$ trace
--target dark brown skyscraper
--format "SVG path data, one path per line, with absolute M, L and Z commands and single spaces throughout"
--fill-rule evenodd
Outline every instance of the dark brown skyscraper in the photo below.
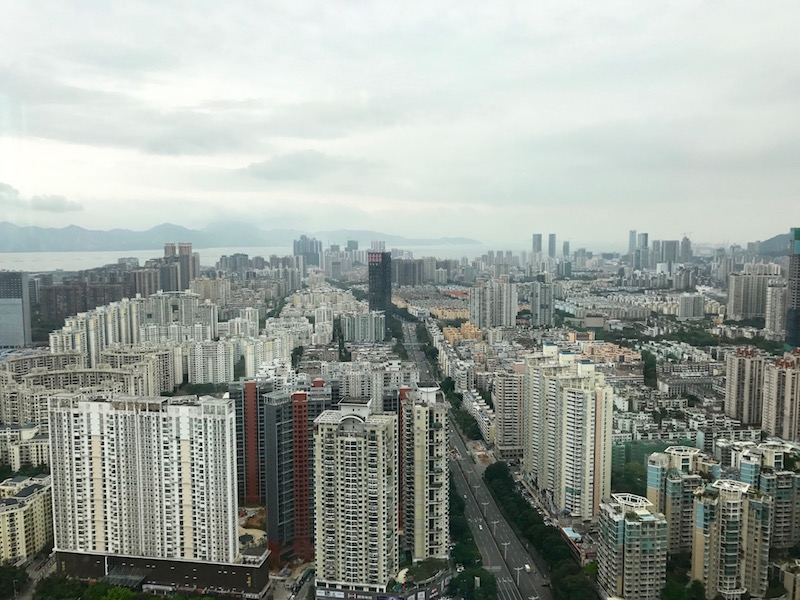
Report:
M 368 298 L 370 310 L 387 310 L 391 303 L 391 254 L 387 252 L 368 252 Z
M 791 229 L 790 241 L 791 245 L 789 250 L 790 256 L 788 272 L 787 306 L 786 323 L 786 336 L 785 340 L 788 345 L 795 347 L 800 347 L 800 227 Z

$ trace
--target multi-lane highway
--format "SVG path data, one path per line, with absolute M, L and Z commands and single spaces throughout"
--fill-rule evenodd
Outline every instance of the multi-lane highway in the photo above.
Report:
M 474 463 L 461 436 L 455 428 L 452 417 L 449 438 L 460 458 L 449 461 L 458 493 L 465 497 L 465 515 L 483 559 L 484 568 L 494 574 L 497 581 L 498 597 L 502 600 L 552 600 L 552 594 L 546 584 L 547 580 L 503 516 L 483 481 L 482 476 L 485 467 Z M 404 343 L 410 358 L 419 366 L 421 382 L 435 381 L 429 364 L 417 340 L 415 323 L 403 321 Z M 529 565 L 531 570 L 527 572 L 524 565 Z
M 539 567 L 507 523 L 482 479 L 484 466 L 474 463 L 463 440 L 457 431 L 451 427 L 450 442 L 460 456 L 450 463 L 458 493 L 466 496 L 465 514 L 483 558 L 485 567 L 497 577 L 499 597 L 504 600 L 552 600 L 552 594 L 547 584 L 548 580 L 540 571 Z M 529 565 L 531 570 L 527 572 L 524 565 Z
M 429 363 L 421 348 L 417 339 L 416 328 L 416 323 L 403 320 L 402 322 L 404 337 L 403 345 L 404 345 L 409 354 L 409 358 L 418 366 L 420 374 L 419 382 L 426 383 L 434 381 L 434 377 L 431 372 Z
M 484 568 L 496 577 L 498 596 L 501 600 L 522 600 L 520 595 L 513 581 L 511 573 L 502 557 L 502 552 L 495 542 L 490 529 L 491 525 L 485 522 L 481 514 L 480 508 L 464 474 L 458 466 L 457 461 L 451 460 L 451 468 L 454 473 L 454 479 L 457 492 L 465 498 L 465 509 L 464 514 L 472 531 L 475 542 L 480 551 Z

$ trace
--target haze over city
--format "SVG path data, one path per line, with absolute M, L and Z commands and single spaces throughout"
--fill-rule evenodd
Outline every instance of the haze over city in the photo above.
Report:
M 630 225 L 667 239 L 689 231 L 697 243 L 745 242 L 786 232 L 785 213 L 798 194 L 800 44 L 795 30 L 800 8 L 795 2 L 653 5 L 630 2 L 500 6 L 476 2 L 366 6 L 296 2 L 282 4 L 150 3 L 117 6 L 99 2 L 33 4 L 9 1 L 0 28 L 0 204 L 4 219 L 20 225 L 148 228 L 168 220 L 199 228 L 224 216 L 261 225 L 315 230 L 341 227 L 412 232 L 424 236 L 465 235 L 487 244 L 516 237 L 525 248 L 531 231 L 555 231 L 575 243 L 623 243 Z

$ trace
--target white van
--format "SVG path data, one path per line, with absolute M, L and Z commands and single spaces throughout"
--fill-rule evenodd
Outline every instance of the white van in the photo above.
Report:
M 531 571 L 531 566 L 529 564 L 525 564 L 524 567 L 526 573 L 530 573 Z

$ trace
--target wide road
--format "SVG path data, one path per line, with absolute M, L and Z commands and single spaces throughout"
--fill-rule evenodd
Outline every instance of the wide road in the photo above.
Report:
M 421 383 L 426 383 L 436 381 L 430 370 L 430 364 L 425 356 L 417 339 L 416 328 L 417 323 L 401 320 L 404 336 L 403 344 L 408 352 L 410 361 L 411 359 L 417 366 L 419 370 Z
M 455 460 L 450 460 L 450 467 L 453 473 L 456 490 L 465 500 L 465 508 L 464 513 L 483 561 L 483 567 L 496 577 L 498 596 L 501 600 L 523 600 L 512 578 L 512 574 L 503 560 L 501 548 L 497 546 L 490 530 L 490 526 L 484 520 L 479 506 L 467 481 L 465 474 Z
M 498 578 L 498 591 L 503 590 L 500 583 L 501 578 L 506 581 L 510 578 L 515 596 L 502 596 L 524 600 L 552 600 L 551 589 L 542 584 L 548 581 L 524 545 L 517 537 L 503 516 L 482 479 L 482 475 L 485 467 L 474 463 L 462 438 L 451 419 L 451 427 L 450 442 L 461 457 L 457 460 L 451 460 L 451 467 L 459 494 L 468 495 L 465 512 L 486 565 L 491 565 L 492 571 Z M 527 564 L 531 566 L 531 572 L 527 573 L 523 567 Z M 498 564 L 498 559 L 501 564 L 500 573 L 494 570 Z
M 483 559 L 485 568 L 496 576 L 498 588 L 498 597 L 502 600 L 553 600 L 550 588 L 543 585 L 548 579 L 542 574 L 542 567 L 536 563 L 512 530 L 500 511 L 482 479 L 484 465 L 475 465 L 450 414 L 449 441 L 461 457 L 457 460 L 450 460 L 450 466 L 458 493 L 465 497 L 465 515 Z M 404 333 L 404 343 L 410 358 L 419 366 L 421 383 L 435 381 L 427 358 L 422 351 L 416 335 L 416 323 L 401 320 Z M 530 564 L 531 572 L 527 573 L 523 567 Z

